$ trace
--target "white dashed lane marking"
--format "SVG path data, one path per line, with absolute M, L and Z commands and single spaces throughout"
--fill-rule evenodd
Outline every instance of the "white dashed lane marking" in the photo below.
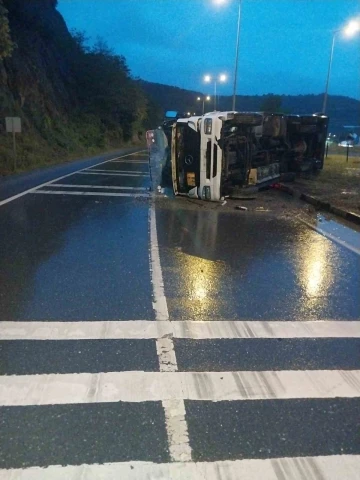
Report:
M 154 199 L 150 206 L 149 212 L 150 260 L 150 270 L 153 289 L 153 306 L 156 316 L 156 320 L 159 325 L 166 324 L 169 332 L 156 340 L 156 345 L 161 375 L 167 372 L 171 372 L 172 376 L 178 370 L 176 357 L 169 318 L 160 259 L 157 232 L 155 204 Z M 182 397 L 169 399 L 165 397 L 161 399 L 165 414 L 165 420 L 171 461 L 190 462 L 192 458 L 186 419 L 185 405 Z

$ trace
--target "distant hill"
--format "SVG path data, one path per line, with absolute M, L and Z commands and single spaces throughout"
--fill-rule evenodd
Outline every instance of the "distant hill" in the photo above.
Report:
M 200 114 L 202 109 L 202 103 L 196 100 L 198 96 L 202 96 L 201 92 L 186 90 L 176 87 L 139 80 L 140 84 L 149 97 L 164 110 L 174 110 L 182 112 L 190 112 Z M 330 131 L 339 134 L 343 131 L 343 125 L 360 125 L 360 101 L 355 99 L 343 96 L 329 96 L 328 101 L 328 114 L 330 118 Z M 323 95 L 300 95 L 296 96 L 282 95 L 282 110 L 288 113 L 300 114 L 320 112 L 322 107 Z M 237 96 L 237 110 L 250 111 L 259 111 L 268 94 L 260 96 Z M 232 96 L 221 96 L 218 101 L 218 105 L 221 110 L 230 110 L 232 103 Z M 213 105 L 211 100 L 206 111 L 211 111 Z

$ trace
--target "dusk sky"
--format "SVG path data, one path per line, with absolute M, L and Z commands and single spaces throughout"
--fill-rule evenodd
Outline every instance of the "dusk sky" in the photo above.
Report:
M 223 6 L 216 6 L 214 0 L 59 0 L 58 9 L 63 16 L 69 28 L 83 31 L 93 40 L 101 36 L 116 53 L 124 55 L 133 75 L 149 81 L 167 84 L 211 94 L 213 88 L 203 82 L 204 74 L 228 73 L 229 81 L 219 87 L 219 94 L 232 94 L 235 52 L 238 0 L 228 0 Z M 272 93 L 281 94 L 317 94 L 324 91 L 333 32 L 355 17 L 360 18 L 360 0 L 243 0 L 241 24 L 238 89 L 237 93 L 247 95 Z M 329 93 L 349 96 L 360 99 L 360 33 L 349 39 L 338 33 L 336 40 Z

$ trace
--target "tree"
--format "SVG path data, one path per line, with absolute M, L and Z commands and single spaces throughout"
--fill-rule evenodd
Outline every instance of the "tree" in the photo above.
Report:
M 9 23 L 7 14 L 8 12 L 6 8 L 4 7 L 3 0 L 0 0 L 0 60 L 11 55 L 12 51 L 13 51 L 14 45 L 11 39 Z
M 76 55 L 78 56 L 90 52 L 90 48 L 88 47 L 89 39 L 86 34 L 85 32 L 76 29 L 72 29 L 71 32 L 72 39 L 74 40 L 76 47 Z
M 261 111 L 273 113 L 282 113 L 281 107 L 282 105 L 282 97 L 279 95 L 270 94 L 266 96 L 261 104 L 260 109 Z
M 72 35 L 76 45 L 72 62 L 72 68 L 75 75 L 77 90 L 77 97 L 79 98 L 82 112 L 99 118 L 106 130 L 120 131 L 124 139 L 129 139 L 137 132 L 143 130 L 148 114 L 148 101 L 143 91 L 136 81 L 132 78 L 124 57 L 115 53 L 100 37 L 93 46 L 87 46 L 88 40 L 82 32 L 74 31 Z

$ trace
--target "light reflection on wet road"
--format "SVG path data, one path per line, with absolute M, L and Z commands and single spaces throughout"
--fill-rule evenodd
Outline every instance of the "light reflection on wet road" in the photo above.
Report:
M 359 256 L 312 230 L 296 219 L 277 219 L 260 214 L 249 216 L 213 211 L 166 208 L 157 208 L 157 219 L 160 253 L 170 317 L 179 320 L 256 319 L 308 320 L 313 319 L 355 319 L 360 317 L 359 279 L 360 265 Z M 3 206 L 0 219 L 2 235 L 0 240 L 1 260 L 0 315 L 6 320 L 61 320 L 94 319 L 111 320 L 121 318 L 153 319 L 148 259 L 148 201 L 122 198 L 74 198 L 69 196 L 44 198 L 33 194 Z M 345 232 L 353 245 L 359 235 L 333 223 L 328 226 L 339 235 Z M 126 301 L 134 290 L 142 301 L 135 304 Z M 144 179 L 131 179 L 135 188 L 144 185 Z M 70 178 L 79 190 L 79 174 Z M 113 176 L 109 179 L 113 185 L 120 180 Z M 88 176 L 84 176 L 83 185 L 89 184 Z M 323 220 L 320 225 L 323 229 L 327 225 Z M 129 185 L 129 177 L 125 177 L 125 184 Z
M 359 284 L 360 261 L 358 256 L 312 230 L 298 220 L 269 218 L 262 215 L 243 216 L 215 211 L 160 209 L 158 215 L 159 242 L 161 250 L 166 292 L 170 310 L 170 316 L 177 319 L 209 320 L 214 319 L 281 319 L 285 320 L 334 319 L 357 319 L 360 313 Z

